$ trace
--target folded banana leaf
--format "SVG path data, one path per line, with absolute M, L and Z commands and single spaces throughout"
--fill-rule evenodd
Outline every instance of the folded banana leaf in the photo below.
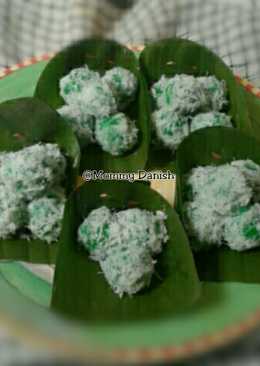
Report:
M 57 242 L 49 245 L 44 242 L 40 240 L 33 240 L 31 241 L 20 239 L 16 240 L 0 240 L 0 261 L 3 260 L 21 261 L 28 262 L 36 264 L 55 264 L 58 251 L 58 247 Z
M 96 145 L 90 145 L 83 149 L 80 167 L 80 171 L 88 169 L 102 169 L 105 171 L 133 171 L 144 168 L 148 157 L 148 152 L 150 136 L 148 121 L 149 109 L 146 83 L 139 69 L 138 61 L 134 53 L 125 47 L 113 41 L 107 40 L 90 39 L 78 42 L 57 54 L 48 64 L 44 70 L 39 80 L 36 88 L 35 95 L 55 109 L 60 107 L 65 103 L 59 94 L 59 80 L 73 69 L 87 64 L 90 68 L 103 74 L 107 70 L 113 67 L 120 66 L 129 69 L 138 78 L 139 88 L 136 97 L 134 101 L 125 112 L 128 116 L 136 121 L 139 132 L 139 141 L 137 147 L 132 151 L 121 157 L 116 157 L 104 152 Z
M 123 182 L 87 182 L 71 195 L 66 205 L 62 231 L 60 239 L 60 249 L 56 267 L 52 299 L 52 308 L 68 316 L 89 322 L 126 322 L 132 320 L 152 319 L 159 318 L 182 311 L 193 304 L 200 294 L 200 286 L 186 235 L 179 220 L 178 216 L 168 203 L 156 192 L 151 189 L 145 184 L 138 182 L 133 183 Z M 77 230 L 79 226 L 91 210 L 103 205 L 116 209 L 125 209 L 129 207 L 137 207 L 153 211 L 160 210 L 164 211 L 167 216 L 166 226 L 170 237 L 158 259 L 152 281 L 150 287 L 131 297 L 125 295 L 122 299 L 115 295 L 102 274 L 99 264 L 89 259 L 88 253 L 77 243 Z
M 58 114 L 43 102 L 33 98 L 22 98 L 5 102 L 0 105 L 0 151 L 16 151 L 22 148 L 41 142 L 57 143 L 65 156 L 67 161 L 66 178 L 64 185 L 67 195 L 72 192 L 75 186 L 78 173 L 78 166 L 80 158 L 80 152 L 78 143 L 70 127 L 64 125 L 63 121 Z M 34 263 L 55 263 L 55 259 L 57 251 L 57 244 L 48 245 L 45 241 L 35 240 L 10 239 L 8 240 L 0 240 L 0 260 L 7 259 L 28 261 Z
M 243 92 L 245 96 L 249 113 L 249 115 L 252 127 L 253 135 L 256 139 L 260 140 L 260 125 L 259 121 L 260 111 L 260 97 L 255 95 L 251 92 L 246 90 L 242 85 L 239 85 L 239 87 Z
M 184 176 L 194 167 L 210 165 L 219 165 L 227 163 L 233 160 L 250 159 L 260 165 L 260 147 L 259 142 L 255 139 L 246 135 L 239 130 L 221 127 L 214 127 L 197 131 L 192 134 L 181 144 L 177 154 L 177 209 L 184 223 L 184 217 L 183 206 L 185 194 L 185 180 Z M 242 252 L 237 252 L 226 247 L 205 250 L 195 253 L 195 260 L 200 279 L 208 281 L 232 281 L 237 282 L 260 283 L 260 248 Z M 195 238 L 190 238 L 190 241 L 197 243 Z
M 230 68 L 215 54 L 207 48 L 194 42 L 188 40 L 176 38 L 162 40 L 147 45 L 141 54 L 140 59 L 140 66 L 146 80 L 149 88 L 163 75 L 168 77 L 172 77 L 177 74 L 190 74 L 196 76 L 201 76 L 212 75 L 221 80 L 225 80 L 227 85 L 229 102 L 228 110 L 226 112 L 232 116 L 234 126 L 244 131 L 248 134 L 254 135 L 255 131 L 255 127 L 252 123 L 248 114 L 247 105 L 243 89 L 238 84 Z M 169 150 L 156 150 L 153 147 L 149 157 L 148 166 L 158 165 L 158 155 L 160 159 L 161 166 L 166 165 L 169 159 L 173 161 L 174 157 Z M 153 110 L 153 102 L 150 95 L 150 104 Z

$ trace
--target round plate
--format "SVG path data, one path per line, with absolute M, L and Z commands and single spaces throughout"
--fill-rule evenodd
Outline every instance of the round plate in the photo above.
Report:
M 259 285 L 253 284 L 227 283 L 202 283 L 202 296 L 198 304 L 191 310 L 173 318 L 120 325 L 92 326 L 85 324 L 76 324 L 50 312 L 48 308 L 51 296 L 51 281 L 52 270 L 46 272 L 42 266 L 37 266 L 35 272 L 22 264 L 8 261 L 0 263 L 0 282 L 1 290 L 0 313 L 0 323 L 7 326 L 9 331 L 22 336 L 32 343 L 39 345 L 64 356 L 82 360 L 108 360 L 122 364 L 132 362 L 137 363 L 176 360 L 184 359 L 193 355 L 204 352 L 225 344 L 243 335 L 250 330 L 260 324 L 260 296 Z M 0 73 L 0 102 L 17 97 L 32 96 L 37 80 L 47 61 L 48 55 L 41 58 L 35 58 Z M 260 96 L 259 90 L 245 82 L 239 81 L 246 85 L 248 104 L 254 114 L 260 110 L 260 100 L 254 94 Z M 21 67 L 22 69 L 11 73 Z

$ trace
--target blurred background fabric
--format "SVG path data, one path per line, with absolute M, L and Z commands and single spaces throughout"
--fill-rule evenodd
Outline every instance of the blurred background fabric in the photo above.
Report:
M 0 0 L 0 67 L 10 66 L 29 57 L 59 50 L 74 41 L 86 37 L 106 37 L 113 38 L 123 43 L 142 43 L 176 35 L 197 41 L 209 47 L 225 60 L 227 64 L 233 68 L 234 72 L 260 86 L 260 0 L 97 0 Z
M 255 0 L 0 0 L 0 69 L 7 67 L 31 57 L 57 51 L 74 41 L 86 37 L 99 37 L 112 38 L 123 43 L 141 44 L 167 37 L 178 36 L 200 42 L 214 51 L 239 75 L 260 86 L 260 0 Z M 260 366 L 260 329 L 235 344 L 180 365 L 184 366 Z M 24 365 L 28 366 L 37 364 L 48 365 L 56 365 L 49 354 L 33 349 L 14 338 L 5 331 L 0 329 L 0 366 Z M 54 269 L 42 266 L 35 269 L 42 278 L 51 279 Z

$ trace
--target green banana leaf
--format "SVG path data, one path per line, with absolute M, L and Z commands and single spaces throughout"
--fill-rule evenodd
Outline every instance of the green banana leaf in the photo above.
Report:
M 140 59 L 140 66 L 146 80 L 149 88 L 163 75 L 171 77 L 177 74 L 190 74 L 195 76 L 212 75 L 216 76 L 218 79 L 226 81 L 229 94 L 229 106 L 227 112 L 232 116 L 233 124 L 238 128 L 244 131 L 248 134 L 254 135 L 256 127 L 252 124 L 248 114 L 247 105 L 244 92 L 239 86 L 231 70 L 219 57 L 207 48 L 194 42 L 188 40 L 177 38 L 172 38 L 163 40 L 147 45 L 141 54 Z M 169 150 L 154 151 L 151 147 L 152 152 L 150 154 L 148 164 L 149 166 L 158 165 L 158 154 L 160 157 L 162 167 L 170 160 L 174 159 Z M 150 95 L 150 105 L 153 105 L 152 97 Z
M 67 195 L 74 189 L 78 172 L 78 166 L 80 158 L 80 152 L 78 143 L 70 127 L 65 126 L 59 115 L 43 102 L 37 99 L 31 98 L 21 98 L 5 102 L 0 105 L 0 151 L 16 151 L 22 148 L 41 142 L 46 142 L 57 143 L 66 157 L 67 161 L 66 180 L 64 184 Z M 37 240 L 33 240 L 29 241 L 20 239 L 14 239 L 10 240 L 0 240 L 0 260 L 7 259 L 28 261 L 35 263 L 54 263 L 57 251 L 57 244 L 53 244 L 49 245 L 43 241 Z
M 120 66 L 128 69 L 135 74 L 139 82 L 139 88 L 136 99 L 125 112 L 131 118 L 135 120 L 139 129 L 139 142 L 137 147 L 132 152 L 128 153 L 121 157 L 116 157 L 104 152 L 96 145 L 88 146 L 83 149 L 80 168 L 81 172 L 87 169 L 102 169 L 105 171 L 133 171 L 144 168 L 148 157 L 148 152 L 150 136 L 148 121 L 149 109 L 146 83 L 139 69 L 138 61 L 133 52 L 121 45 L 113 41 L 107 40 L 90 39 L 81 41 L 65 49 L 59 53 L 49 62 L 41 75 L 36 88 L 35 95 L 52 107 L 56 109 L 65 103 L 59 94 L 59 80 L 73 69 L 86 64 L 92 69 L 97 71 L 102 74 L 107 70 L 113 67 Z
M 0 240 L 0 261 L 4 260 L 21 261 L 28 262 L 36 264 L 55 264 L 58 251 L 58 244 L 53 242 L 50 246 L 46 242 L 39 240 L 35 240 L 31 241 L 20 239 L 16 240 Z
M 185 181 L 184 176 L 193 168 L 198 166 L 213 165 L 219 165 L 227 163 L 233 160 L 250 159 L 260 165 L 260 147 L 259 142 L 255 139 L 246 135 L 239 130 L 221 127 L 214 127 L 199 130 L 190 135 L 180 146 L 177 155 L 177 210 L 184 222 L 183 202 L 185 195 Z M 195 253 L 195 260 L 198 272 L 201 280 L 212 281 L 230 281 L 254 283 L 260 283 L 260 248 L 243 252 L 237 252 L 226 247 L 221 247 L 214 249 Z M 197 239 L 190 238 L 193 242 Z
M 52 299 L 52 308 L 68 316 L 90 322 L 126 322 L 132 320 L 139 320 L 161 318 L 184 310 L 193 304 L 200 294 L 200 286 L 186 235 L 179 220 L 178 216 L 168 203 L 156 192 L 147 185 L 140 182 L 131 183 L 127 182 L 103 182 L 86 183 L 73 193 L 67 202 L 60 241 L 60 249 L 56 267 Z M 102 274 L 98 263 L 90 260 L 87 252 L 77 242 L 77 229 L 81 223 L 91 210 L 104 205 L 112 208 L 123 209 L 130 207 L 137 207 L 153 211 L 158 210 L 164 211 L 168 217 L 166 224 L 170 238 L 163 251 L 158 257 L 158 261 L 156 265 L 156 273 L 153 277 L 150 288 L 142 291 L 132 297 L 125 296 L 121 299 L 115 295 Z
M 260 125 L 259 121 L 260 111 L 260 97 L 255 95 L 251 92 L 247 91 L 242 85 L 239 85 L 239 87 L 243 92 L 245 96 L 246 100 L 252 127 L 253 135 L 253 136 L 259 140 L 260 140 Z

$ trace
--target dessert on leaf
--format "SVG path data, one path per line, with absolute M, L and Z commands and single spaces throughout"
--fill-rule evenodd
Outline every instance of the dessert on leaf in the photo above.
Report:
M 133 73 L 126 69 L 121 67 L 115 67 L 107 71 L 102 75 L 89 69 L 88 65 L 74 69 L 60 80 L 60 94 L 67 104 L 58 109 L 59 113 L 72 128 L 78 138 L 79 142 L 82 147 L 94 143 L 98 144 L 104 151 L 116 156 L 122 155 L 133 149 L 138 140 L 138 131 L 135 122 L 122 112 L 127 108 L 136 95 L 138 84 L 137 79 Z

